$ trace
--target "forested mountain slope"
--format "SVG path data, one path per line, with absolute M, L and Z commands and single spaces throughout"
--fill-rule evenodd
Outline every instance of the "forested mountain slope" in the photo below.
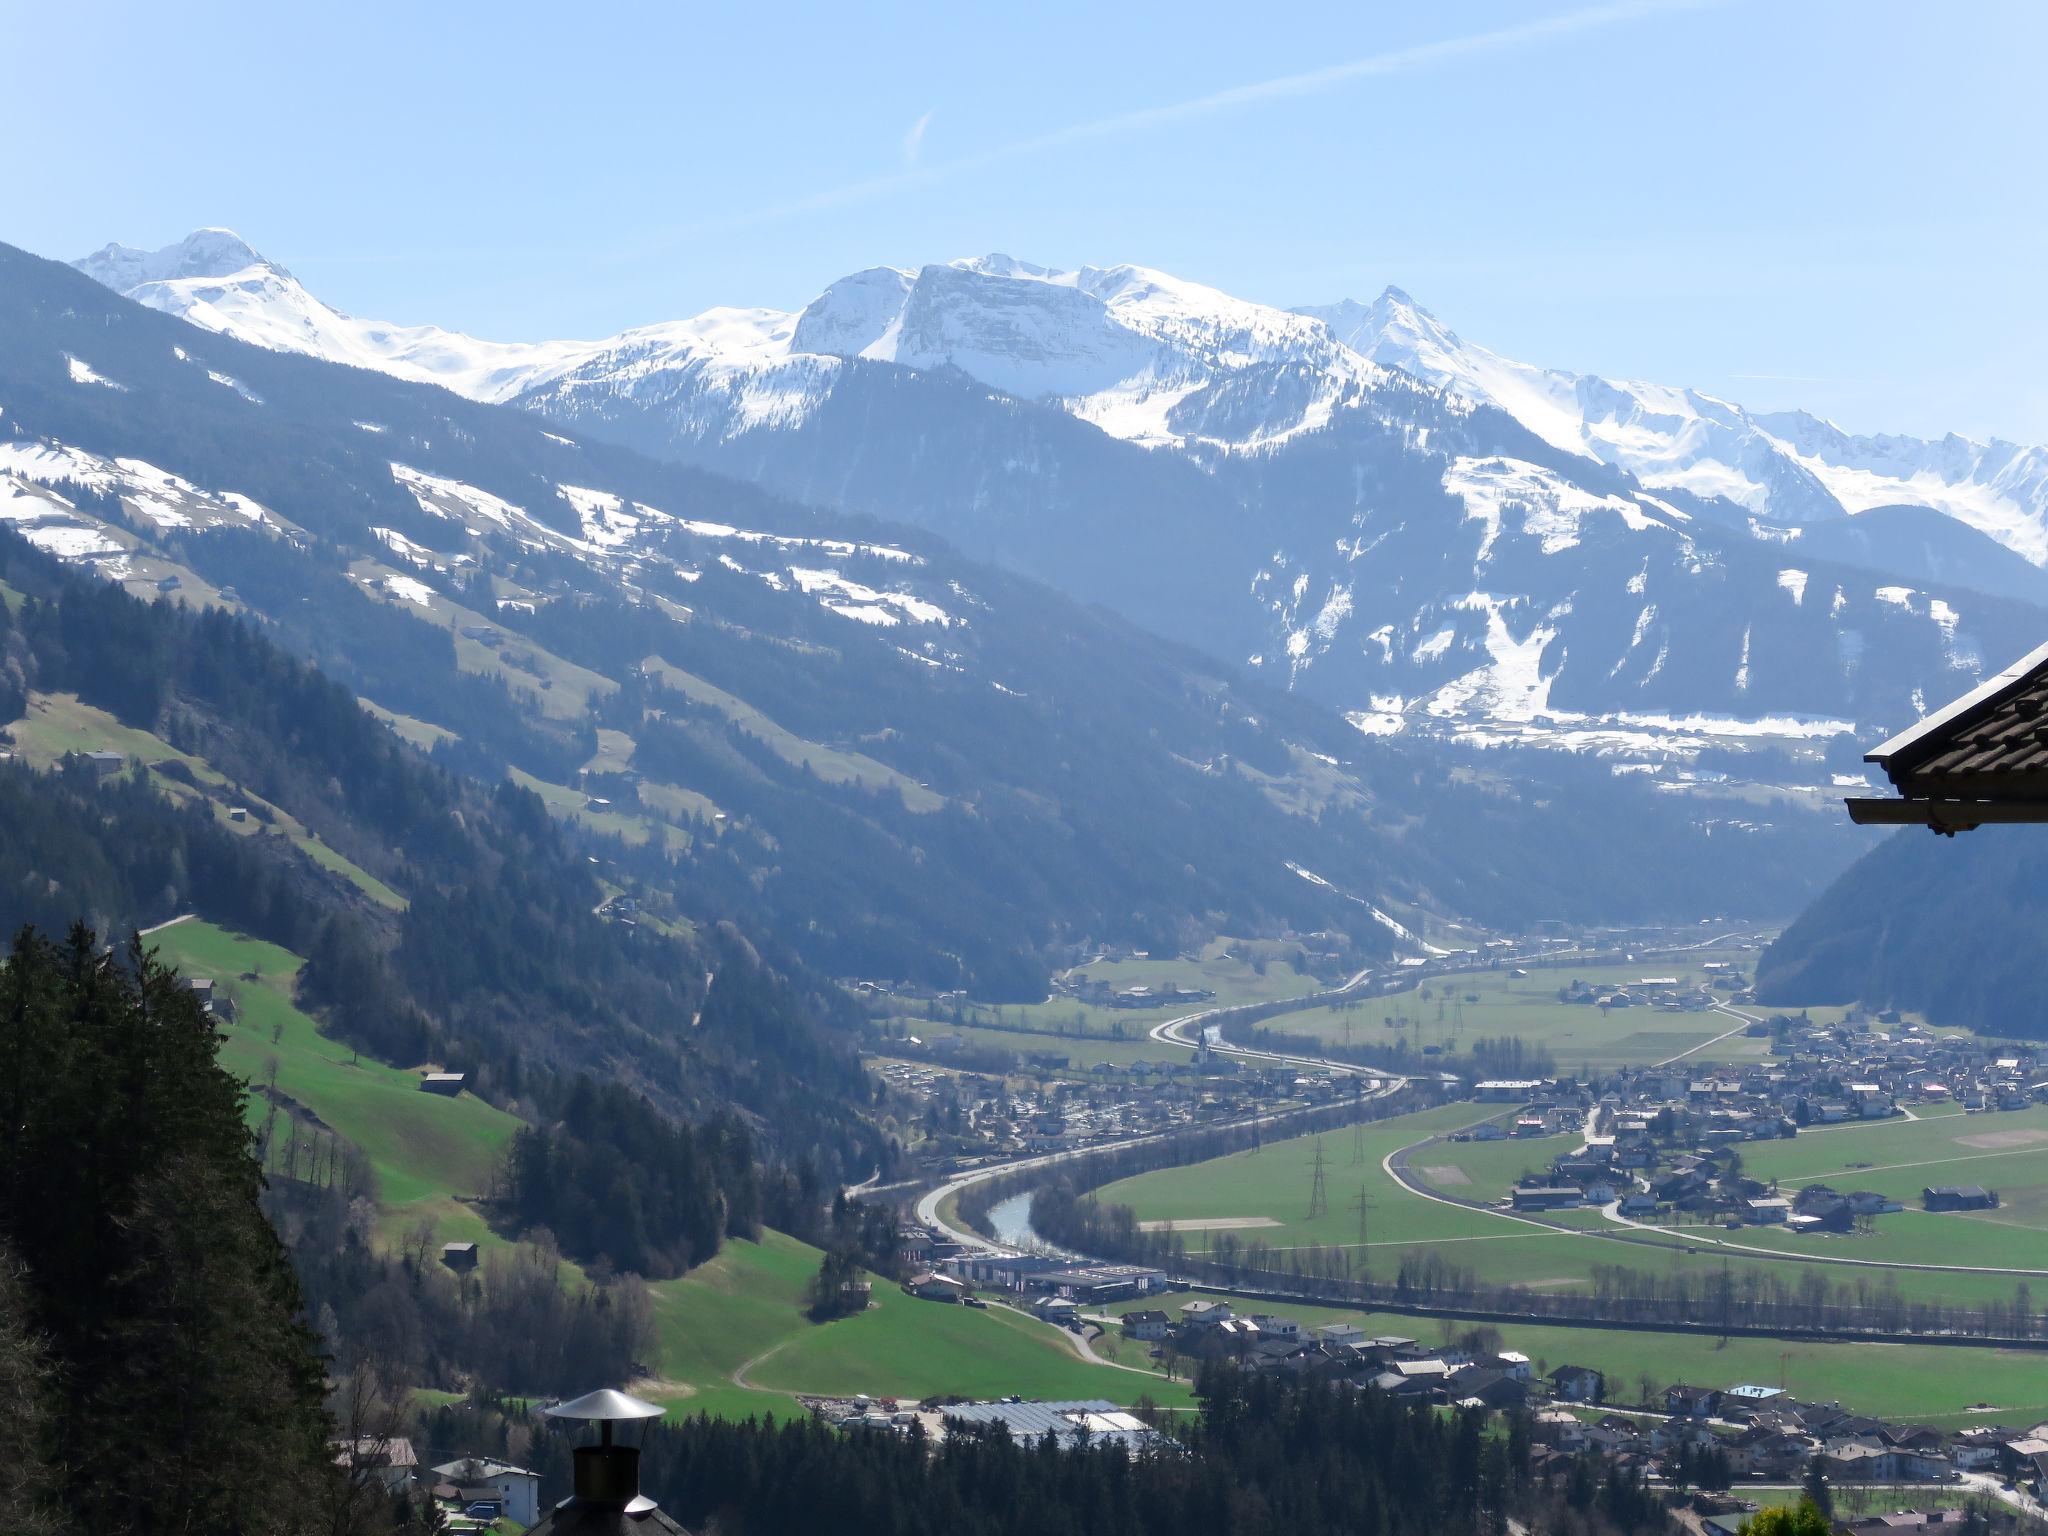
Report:
M 1861 1001 L 1923 1013 L 1931 1023 L 1966 1026 L 2002 1037 L 2048 1039 L 2048 827 L 1988 826 L 1949 839 L 1918 829 L 1904 829 L 1852 865 L 1778 938 L 1759 963 L 1757 990 L 1761 1001 Z
M 1842 845 L 1837 829 L 1747 806 L 1717 814 L 1615 779 L 1600 762 L 1537 768 L 1498 755 L 1471 763 L 1363 736 L 1331 712 L 1024 580 L 967 562 L 930 535 L 802 508 L 730 480 L 551 431 L 531 416 L 370 373 L 257 348 L 133 305 L 64 267 L 0 251 L 0 513 L 43 549 L 129 589 L 238 610 L 345 684 L 448 767 L 492 785 L 508 772 L 594 843 L 605 877 L 665 919 L 780 933 L 807 961 L 839 974 L 909 977 L 1001 997 L 1041 996 L 1050 955 L 1092 940 L 1171 945 L 1192 931 L 1345 930 L 1366 955 L 1403 943 L 1401 919 L 1434 909 L 1513 928 L 1539 918 L 1636 917 L 1789 906 Z M 1628 825 L 1626 850 L 1588 829 Z
M 500 343 L 342 316 L 227 231 L 206 231 L 160 253 L 112 247 L 78 264 L 114 288 L 210 328 L 519 404 L 575 429 L 744 476 L 785 494 L 931 527 L 961 547 L 1314 695 L 1373 731 L 1603 751 L 1687 795 L 1731 772 L 1765 790 L 1812 785 L 1818 765 L 1853 776 L 1852 736 L 1896 729 L 2039 625 L 2048 545 L 2048 457 L 2015 444 L 1858 437 L 1798 412 L 1762 417 L 1698 391 L 1533 368 L 1461 339 L 1403 294 L 1288 312 L 1133 264 L 1055 270 L 1000 255 L 848 274 L 799 311 L 720 309 L 590 342 Z M 1896 503 L 1924 512 L 1925 537 L 1854 526 Z
M 444 1062 L 502 1103 L 530 1100 L 546 1077 L 600 1072 L 693 1119 L 737 1107 L 777 1142 L 851 1168 L 869 1168 L 882 1151 L 855 1112 L 864 1095 L 839 996 L 761 934 L 755 942 L 727 923 L 669 931 L 605 920 L 600 873 L 534 794 L 507 782 L 489 790 L 432 763 L 363 711 L 345 689 L 279 650 L 245 618 L 138 599 L 57 564 L 0 530 L 0 707 L 12 755 L 0 768 L 0 924 L 57 927 L 82 917 L 115 935 L 195 909 L 308 957 L 302 993 L 346 1039 L 396 1063 Z M 124 755 L 120 773 L 102 781 L 76 755 L 96 743 Z

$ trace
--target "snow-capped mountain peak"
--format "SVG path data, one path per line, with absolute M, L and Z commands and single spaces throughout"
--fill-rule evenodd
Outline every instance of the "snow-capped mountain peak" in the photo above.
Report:
M 109 288 L 125 293 L 145 283 L 191 278 L 223 278 L 252 267 L 267 267 L 289 280 L 289 273 L 267 261 L 231 229 L 212 227 L 196 230 L 182 240 L 150 252 L 112 242 L 73 265 Z
M 126 296 L 200 326 L 276 350 L 304 353 L 417 381 L 440 384 L 476 399 L 503 400 L 529 387 L 543 375 L 590 350 L 593 343 L 490 343 L 434 326 L 402 326 L 356 319 L 314 297 L 285 267 L 266 259 L 233 231 L 208 227 L 154 253 L 112 244 L 72 265 Z
M 1054 405 L 1124 441 L 1176 450 L 1268 448 L 1382 400 L 1393 369 L 1459 400 L 1500 409 L 1552 447 L 1628 471 L 1647 488 L 1728 501 L 1771 526 L 1801 525 L 1894 504 L 1925 506 L 1955 518 L 2039 565 L 2048 565 L 2048 451 L 2005 443 L 1856 436 L 1798 411 L 1760 416 L 1702 391 L 1556 370 L 1516 361 L 1463 338 L 1394 286 L 1374 299 L 1284 311 L 1140 265 L 1056 269 L 996 253 L 915 268 L 879 266 L 837 280 L 801 311 L 718 309 L 593 342 L 493 343 L 441 328 L 354 319 L 318 299 L 229 230 L 205 229 L 157 252 L 110 245 L 76 265 L 136 300 L 245 340 L 442 385 L 470 397 L 568 411 L 602 398 L 672 415 L 677 441 L 703 441 L 800 424 L 855 360 L 925 371 L 954 370 L 1010 395 Z

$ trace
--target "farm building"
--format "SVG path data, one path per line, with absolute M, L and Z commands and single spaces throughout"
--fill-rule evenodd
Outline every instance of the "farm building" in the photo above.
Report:
M 74 760 L 77 770 L 92 782 L 97 783 L 119 774 L 126 767 L 126 757 L 121 753 L 104 750 L 95 750 L 78 755 Z
M 903 1286 L 908 1293 L 921 1299 L 945 1302 L 959 1302 L 968 1291 L 964 1283 L 951 1277 L 927 1271 L 913 1276 Z
M 1996 1205 L 1996 1198 L 1982 1186 L 1941 1186 L 1923 1188 L 1923 1209 L 1932 1212 L 1957 1211 L 1988 1209 Z
M 466 1082 L 466 1074 L 457 1072 L 430 1072 L 422 1074 L 421 1085 L 422 1091 L 453 1097 L 461 1092 Z

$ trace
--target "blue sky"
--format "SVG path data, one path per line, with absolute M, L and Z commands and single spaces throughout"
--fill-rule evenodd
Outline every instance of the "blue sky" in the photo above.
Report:
M 2048 308 L 2042 290 L 2048 114 L 2037 72 L 2048 47 L 2048 6 L 1776 0 L 1604 4 L 829 6 L 417 5 L 53 5 L 4 0 L 12 71 L 0 126 L 10 147 L 0 239 L 70 258 L 113 239 L 154 247 L 203 224 L 228 224 L 344 310 L 501 338 L 599 334 L 724 303 L 797 306 L 846 271 L 998 250 L 1054 265 L 1137 261 L 1281 305 L 1370 296 L 1392 281 L 1469 337 L 1529 361 L 1693 385 L 1763 407 L 1805 404 L 1859 430 L 1960 431 L 2048 442 Z

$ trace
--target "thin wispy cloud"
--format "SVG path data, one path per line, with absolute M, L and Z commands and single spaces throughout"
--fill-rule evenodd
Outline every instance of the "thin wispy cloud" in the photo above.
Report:
M 925 135 L 934 115 L 932 110 L 928 110 L 919 117 L 907 132 L 902 141 L 902 159 L 907 166 L 917 166 L 921 160 Z
M 1615 0 L 1483 32 L 1416 45 L 1314 69 L 1235 86 L 1172 103 L 1127 110 L 1068 125 L 935 164 L 921 163 L 922 141 L 932 113 L 922 116 L 903 140 L 904 169 L 850 182 L 777 204 L 698 221 L 658 238 L 667 241 L 752 227 L 922 187 L 942 179 L 1085 142 L 1180 124 L 1212 115 L 1327 93 L 1363 80 L 1401 75 L 1441 67 L 1469 58 L 1502 53 L 1578 34 L 1717 5 L 1726 0 Z

